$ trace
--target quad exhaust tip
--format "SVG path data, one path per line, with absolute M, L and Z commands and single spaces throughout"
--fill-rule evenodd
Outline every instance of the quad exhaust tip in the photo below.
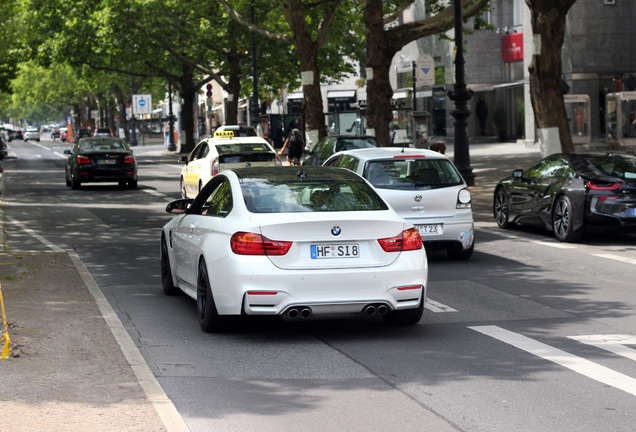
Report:
M 307 307 L 293 307 L 295 308 L 291 308 L 287 311 L 286 316 L 290 319 L 307 319 L 311 317 L 312 316 L 312 312 L 311 308 Z
M 382 316 L 388 313 L 389 309 L 388 308 L 385 304 L 372 304 L 368 305 L 363 308 L 363 312 L 368 316 L 373 316 L 378 315 Z

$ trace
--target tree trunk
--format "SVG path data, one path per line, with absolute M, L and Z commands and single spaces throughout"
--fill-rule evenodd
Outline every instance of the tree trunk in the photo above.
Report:
M 390 136 L 389 125 L 392 119 L 391 99 L 393 94 L 389 78 L 390 65 L 395 51 L 386 47 L 385 39 L 384 24 L 382 10 L 382 0 L 365 0 L 363 20 L 366 26 L 366 44 L 367 50 L 366 54 L 367 82 L 367 129 L 371 129 L 383 146 L 390 146 Z
M 294 34 L 294 44 L 300 63 L 303 85 L 303 109 L 307 142 L 310 147 L 326 135 L 322 96 L 320 89 L 320 75 L 318 67 L 318 53 L 320 48 L 317 43 L 312 39 L 312 35 L 307 26 L 304 4 L 297 0 L 285 0 L 281 2 L 284 15 Z
M 238 123 L 238 107 L 240 96 L 241 87 L 240 78 L 241 74 L 240 57 L 238 56 L 229 55 L 227 59 L 230 73 L 229 73 L 227 85 L 225 89 L 229 94 L 233 95 L 233 99 L 226 102 L 225 111 L 225 119 L 226 124 L 231 125 Z
M 563 95 L 562 62 L 561 52 L 564 39 L 566 16 L 568 11 L 576 0 L 526 0 L 531 12 L 531 21 L 534 38 L 540 37 L 540 52 L 533 55 L 531 64 L 529 68 L 531 99 L 540 136 L 544 139 L 553 136 L 556 140 L 556 135 L 550 131 L 558 130 L 561 151 L 565 153 L 573 152 L 574 148 L 568 122 Z M 544 143 L 547 147 L 551 143 Z
M 114 136 L 119 137 L 119 131 L 124 129 L 124 134 L 126 140 L 128 140 L 128 134 L 126 131 L 126 109 L 124 99 L 124 95 L 122 89 L 117 85 L 115 84 L 113 85 L 114 89 L 116 102 L 118 111 L 117 120 L 115 123 L 115 130 L 112 131 Z

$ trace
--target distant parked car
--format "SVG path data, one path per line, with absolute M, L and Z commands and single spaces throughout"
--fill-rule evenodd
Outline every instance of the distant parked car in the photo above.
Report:
M 2 133 L 0 133 L 0 160 L 4 159 L 7 156 L 8 152 L 6 135 Z
M 112 131 L 108 128 L 100 127 L 98 128 L 96 128 L 93 134 L 93 136 L 97 137 L 102 136 L 113 137 Z
M 94 135 L 90 129 L 82 128 L 83 129 L 79 129 L 76 134 L 76 139 L 84 138 L 85 137 L 90 137 Z
M 369 181 L 398 214 L 417 228 L 427 249 L 432 250 L 445 250 L 451 259 L 465 260 L 472 256 L 474 248 L 474 224 L 472 210 L 471 195 L 464 180 L 456 168 L 448 158 L 442 154 L 431 150 L 389 147 L 345 151 L 337 153 L 326 161 L 324 165 L 350 169 Z
M 367 148 L 381 147 L 381 144 L 377 138 L 372 136 L 364 136 L 345 135 L 341 136 L 329 136 L 325 137 L 318 142 L 306 156 L 302 165 L 321 165 L 332 155 L 340 151 Z
M 27 127 L 26 131 L 24 134 L 24 139 L 25 141 L 32 140 L 40 141 L 40 137 L 39 130 L 37 127 Z
M 59 139 L 60 137 L 60 128 L 58 127 L 53 127 L 51 131 L 51 139 L 54 140 Z
M 5 178 L 2 164 L 0 162 L 0 195 L 1 197 L 4 193 L 5 187 Z
M 60 135 L 61 141 L 66 142 L 68 138 L 68 129 L 67 127 L 64 127 L 60 128 Z

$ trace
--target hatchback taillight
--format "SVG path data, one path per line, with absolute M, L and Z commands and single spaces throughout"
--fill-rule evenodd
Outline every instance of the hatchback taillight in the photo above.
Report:
M 220 169 L 219 158 L 215 158 L 212 162 L 211 169 L 211 176 L 213 177 L 220 173 Z
M 78 164 L 90 164 L 91 162 L 89 158 L 84 156 L 78 156 L 77 159 Z
M 293 242 L 279 241 L 275 241 L 256 233 L 238 232 L 231 237 L 231 248 L 234 253 L 240 255 L 285 255 L 289 250 Z
M 405 230 L 397 236 L 378 240 L 379 243 L 385 252 L 399 252 L 404 251 L 417 250 L 422 248 L 422 240 L 418 231 L 414 227 L 409 229 Z

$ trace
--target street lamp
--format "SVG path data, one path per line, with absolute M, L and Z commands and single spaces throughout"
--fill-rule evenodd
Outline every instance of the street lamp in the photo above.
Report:
M 456 77 L 454 86 L 454 90 L 448 92 L 448 96 L 455 102 L 455 109 L 450 114 L 455 118 L 454 129 L 454 163 L 462 175 L 468 186 L 474 186 L 475 178 L 470 165 L 469 144 L 467 132 L 467 119 L 471 113 L 468 107 L 468 101 L 473 97 L 473 91 L 466 88 L 463 49 L 463 38 L 461 0 L 454 0 L 454 16 L 456 55 L 455 62 L 455 71 Z

